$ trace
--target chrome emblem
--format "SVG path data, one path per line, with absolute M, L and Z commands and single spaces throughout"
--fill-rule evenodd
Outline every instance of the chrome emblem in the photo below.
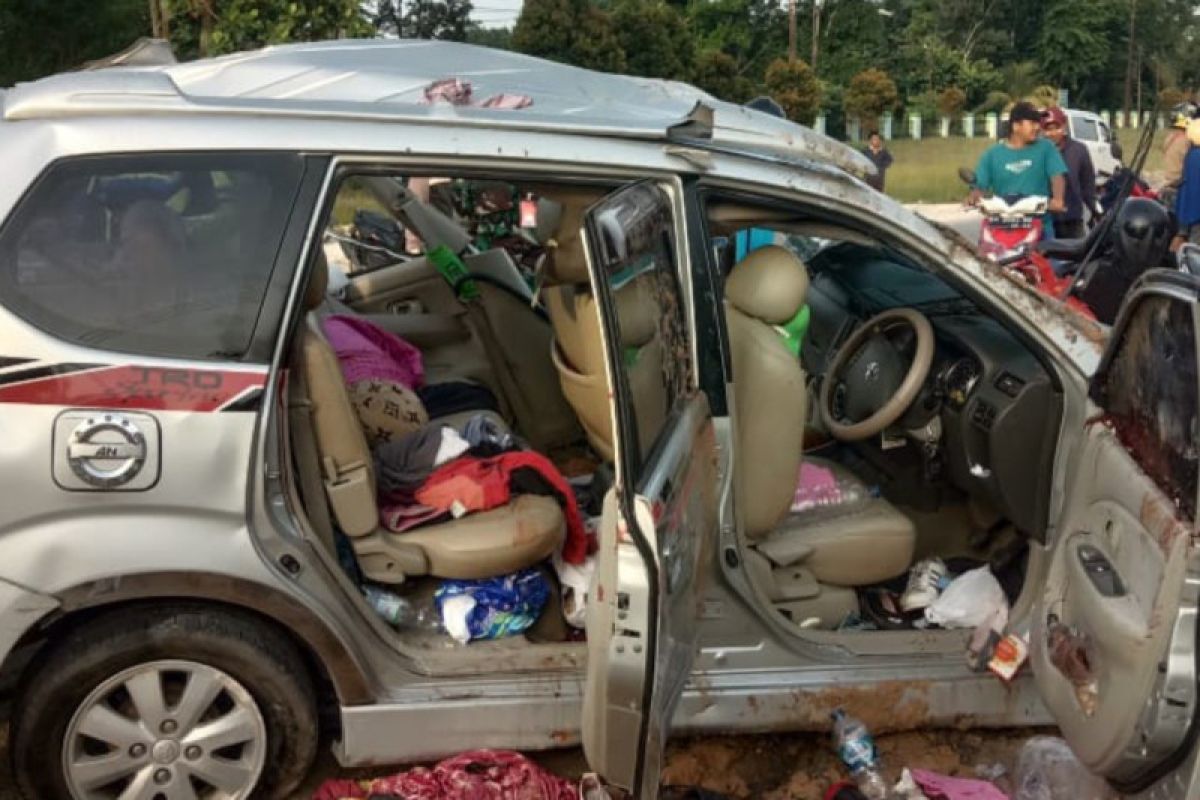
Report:
M 122 414 L 106 413 L 86 419 L 71 432 L 68 445 L 68 462 L 72 471 L 82 481 L 96 488 L 112 488 L 121 486 L 136 478 L 146 462 L 147 446 L 143 432 L 129 419 Z
M 866 367 L 864 375 L 866 381 L 874 383 L 879 379 L 881 372 L 881 368 L 878 362 L 871 362 Z

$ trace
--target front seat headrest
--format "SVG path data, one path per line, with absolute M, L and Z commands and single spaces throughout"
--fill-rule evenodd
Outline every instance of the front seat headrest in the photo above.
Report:
M 806 302 L 809 280 L 807 271 L 802 261 L 788 249 L 777 245 L 767 245 L 753 251 L 733 268 L 725 284 L 725 294 L 727 301 L 744 314 L 772 325 L 781 325 L 793 319 Z
M 548 244 L 549 252 L 545 269 L 545 279 L 547 284 L 588 284 L 590 280 L 587 263 L 582 232 L 583 221 L 587 210 L 597 200 L 596 191 L 579 191 L 567 189 L 555 191 L 553 203 L 558 206 L 557 213 L 552 212 L 551 217 L 557 224 L 553 234 L 553 241 Z M 539 206 L 539 217 L 543 211 Z
M 325 301 L 329 282 L 329 268 L 326 258 L 322 249 L 318 248 L 314 259 L 304 297 L 304 309 L 310 311 L 317 308 Z

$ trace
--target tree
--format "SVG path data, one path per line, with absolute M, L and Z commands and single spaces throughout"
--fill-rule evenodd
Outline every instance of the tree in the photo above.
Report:
M 468 28 L 466 39 L 468 43 L 497 49 L 512 50 L 512 37 L 513 33 L 511 28 L 484 28 L 475 23 Z
M 373 26 L 382 33 L 397 35 L 404 38 L 435 39 L 466 41 L 471 24 L 470 18 L 473 8 L 472 0 L 407 0 L 407 4 L 402 0 L 380 0 L 372 17 Z
M 168 15 L 171 42 L 180 57 L 206 56 L 257 48 L 271 44 L 323 40 L 371 34 L 371 24 L 356 0 L 169 0 L 161 5 Z
M 693 73 L 692 80 L 695 85 L 717 98 L 731 102 L 741 103 L 747 101 L 755 91 L 753 84 L 747 79 L 739 75 L 736 62 L 733 57 L 719 50 L 709 50 L 702 53 L 697 57 Z
M 775 0 L 693 0 L 688 10 L 689 27 L 698 51 L 721 51 L 732 58 L 736 75 L 758 83 L 773 59 L 784 56 L 786 49 L 787 17 L 783 7 Z
M 1110 45 L 1107 37 L 1114 5 L 1102 0 L 1055 0 L 1045 11 L 1045 23 L 1040 35 L 1037 51 L 1040 77 L 1065 87 L 1078 96 L 1090 77 L 1103 69 L 1110 59 Z
M 940 115 L 948 117 L 953 117 L 961 114 L 966 106 L 967 98 L 966 93 L 961 89 L 957 87 L 949 87 L 941 91 L 937 98 L 937 109 Z
M 689 80 L 694 62 L 695 50 L 685 17 L 675 8 L 659 0 L 622 0 L 614 10 L 613 20 L 619 41 L 625 56 L 626 70 L 632 75 L 680 80 Z
M 514 49 L 523 53 L 578 66 L 612 72 L 624 71 L 625 57 L 608 12 L 591 4 L 588 0 L 525 0 L 513 32 L 512 43 Z
M 124 49 L 139 37 L 151 34 L 150 10 L 146 0 L 110 0 L 100 3 L 89 0 L 0 0 L 0 86 L 9 86 L 16 82 L 29 80 L 76 67 L 87 61 L 103 57 Z
M 769 94 L 784 108 L 789 118 L 795 121 L 811 125 L 815 119 L 821 103 L 821 88 L 814 72 L 808 64 L 801 60 L 790 61 L 784 57 L 775 61 L 768 67 L 765 78 L 765 83 Z
M 1172 108 L 1182 103 L 1187 99 L 1187 95 L 1183 91 L 1173 86 L 1162 89 L 1158 95 L 1158 102 L 1159 108 L 1169 111 Z
M 898 103 L 898 93 L 896 85 L 888 74 L 879 69 L 871 68 L 861 72 L 852 78 L 844 96 L 844 107 L 848 116 L 858 119 L 868 127 L 876 127 L 881 116 L 894 110 Z

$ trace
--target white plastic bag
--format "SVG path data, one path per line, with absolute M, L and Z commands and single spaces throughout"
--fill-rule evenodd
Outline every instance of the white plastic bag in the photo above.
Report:
M 1065 741 L 1055 737 L 1033 737 L 1025 743 L 1019 755 L 1015 778 L 1015 792 L 1012 800 L 1116 800 L 1117 796 L 1102 779 L 1090 773 L 1079 762 Z
M 596 562 L 595 556 L 589 556 L 583 564 L 575 565 L 564 562 L 559 553 L 553 555 L 553 565 L 558 575 L 562 590 L 562 600 L 564 617 L 569 625 L 582 630 L 586 625 L 588 596 L 591 582 L 594 578 Z
M 1008 603 L 1002 588 L 988 567 L 984 566 L 964 573 L 953 580 L 945 590 L 925 611 L 926 621 L 947 628 L 975 628 L 990 620 L 997 622 L 1001 631 L 1007 623 Z

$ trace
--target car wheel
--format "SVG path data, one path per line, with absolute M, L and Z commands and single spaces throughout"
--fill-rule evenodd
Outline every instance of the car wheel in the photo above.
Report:
M 306 775 L 316 753 L 318 727 L 312 682 L 298 649 L 283 634 L 246 613 L 193 606 L 119 611 L 87 622 L 66 633 L 31 665 L 12 720 L 10 743 L 15 780 L 28 798 L 155 800 L 241 800 L 248 797 L 284 798 Z

